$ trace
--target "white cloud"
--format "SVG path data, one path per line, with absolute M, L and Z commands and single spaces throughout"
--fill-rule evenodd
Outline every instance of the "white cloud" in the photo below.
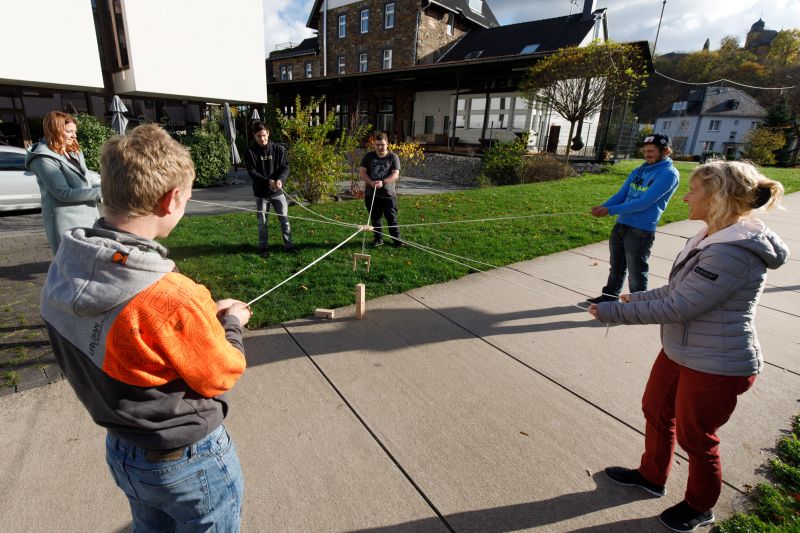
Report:
M 262 0 L 265 30 L 265 56 L 276 49 L 276 45 L 284 45 L 289 42 L 297 44 L 304 39 L 314 35 L 314 31 L 306 27 L 306 23 L 314 2 L 310 0 Z

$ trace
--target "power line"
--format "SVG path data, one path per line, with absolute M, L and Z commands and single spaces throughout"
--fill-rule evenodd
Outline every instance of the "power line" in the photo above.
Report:
M 715 81 L 705 82 L 690 82 L 676 79 L 666 75 L 654 69 L 654 73 L 664 78 L 677 83 L 700 86 L 711 85 L 726 82 L 730 84 L 752 89 L 763 90 L 788 90 L 797 88 L 797 86 L 773 87 L 763 87 L 744 84 L 724 78 Z

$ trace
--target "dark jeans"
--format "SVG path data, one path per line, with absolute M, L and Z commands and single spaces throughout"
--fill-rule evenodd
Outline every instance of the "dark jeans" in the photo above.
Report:
M 373 205 L 373 196 L 365 196 L 365 205 L 368 211 L 372 207 L 370 224 L 374 227 L 374 238 L 375 242 L 383 240 L 382 224 L 381 217 L 385 217 L 389 226 L 389 234 L 395 238 L 400 238 L 400 234 L 398 226 L 398 210 L 396 197 L 387 197 L 375 196 Z
M 655 236 L 655 232 L 646 231 L 618 223 L 613 227 L 609 241 L 610 257 L 610 268 L 607 284 L 602 290 L 604 294 L 617 296 L 621 293 L 627 272 L 629 279 L 628 285 L 631 293 L 647 290 L 649 268 L 648 261 Z
M 271 206 L 275 208 L 280 224 L 284 248 L 292 248 L 292 243 L 291 230 L 288 218 L 286 215 L 288 210 L 288 203 L 285 195 L 281 194 L 275 197 L 267 198 L 256 197 L 256 204 L 258 224 L 258 233 L 260 249 L 265 251 L 268 246 L 268 215 Z

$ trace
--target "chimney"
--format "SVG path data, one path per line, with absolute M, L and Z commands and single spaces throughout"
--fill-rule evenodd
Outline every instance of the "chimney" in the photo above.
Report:
M 586 21 L 593 20 L 592 14 L 595 10 L 596 0 L 584 0 L 584 7 L 582 16 L 581 20 Z

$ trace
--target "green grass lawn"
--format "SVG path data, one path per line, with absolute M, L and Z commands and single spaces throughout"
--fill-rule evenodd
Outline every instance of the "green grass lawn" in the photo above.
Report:
M 497 266 L 505 265 L 604 240 L 608 236 L 615 217 L 593 218 L 588 213 L 590 208 L 601 203 L 617 190 L 627 175 L 640 161 L 626 161 L 613 166 L 611 172 L 603 175 L 586 175 L 561 181 L 470 190 L 456 193 L 399 197 L 400 225 L 537 214 L 536 218 L 401 228 L 402 239 Z M 215 299 L 232 298 L 249 301 L 281 282 L 350 236 L 356 228 L 291 219 L 293 237 L 299 253 L 293 256 L 280 252 L 280 228 L 277 219 L 272 218 L 269 225 L 272 253 L 269 259 L 259 258 L 255 214 L 246 212 L 216 216 L 185 217 L 164 242 L 181 272 L 208 287 Z M 365 282 L 369 299 L 461 277 L 472 269 L 447 261 L 415 248 L 386 246 L 373 251 L 369 246 L 371 235 L 367 235 L 367 252 L 372 256 L 370 274 L 361 266 L 354 272 L 352 253 L 361 252 L 362 234 L 327 258 L 254 304 L 254 315 L 247 327 L 254 328 L 312 314 L 315 308 L 336 308 L 354 303 L 354 284 Z M 367 212 L 361 200 L 312 206 L 314 211 L 332 219 L 355 224 L 367 223 Z M 662 219 L 662 224 L 686 219 L 686 208 L 681 199 L 688 187 L 687 179 L 695 163 L 676 163 L 683 180 Z M 791 169 L 764 169 L 767 175 L 782 182 L 789 193 L 800 190 L 800 173 Z M 308 217 L 313 216 L 298 206 L 292 206 L 289 215 Z

